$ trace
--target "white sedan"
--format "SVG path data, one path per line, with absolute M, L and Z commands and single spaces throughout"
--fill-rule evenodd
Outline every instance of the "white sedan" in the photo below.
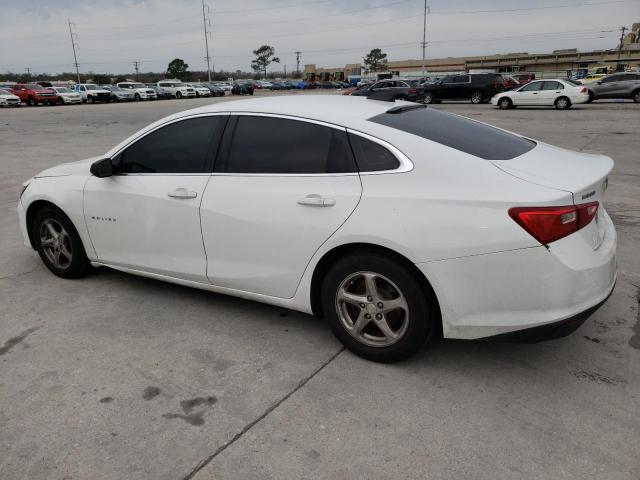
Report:
M 565 79 L 546 79 L 542 80 L 533 81 L 517 89 L 503 92 L 496 94 L 491 100 L 492 105 L 497 106 L 502 109 L 507 109 L 519 106 L 554 106 L 558 109 L 568 109 L 574 104 L 587 103 L 589 100 L 589 93 L 587 88 L 571 80 Z
M 185 86 L 193 88 L 195 92 L 197 97 L 207 97 L 211 96 L 211 90 L 205 86 L 196 84 L 185 84 Z
M 10 106 L 19 107 L 21 106 L 21 102 L 20 98 L 12 93 L 8 90 L 0 88 L 0 106 Z
M 609 157 L 568 151 L 456 115 L 406 102 L 389 103 L 358 97 L 301 96 L 243 100 L 210 105 L 165 117 L 136 133 L 101 156 L 49 168 L 24 183 L 18 207 L 20 225 L 26 245 L 36 250 L 47 268 L 62 278 L 80 278 L 99 266 L 293 309 L 326 318 L 336 336 L 355 353 L 376 361 L 393 361 L 408 357 L 433 336 L 467 339 L 501 336 L 534 340 L 565 335 L 579 326 L 611 293 L 616 279 L 616 231 L 602 204 L 613 162 Z

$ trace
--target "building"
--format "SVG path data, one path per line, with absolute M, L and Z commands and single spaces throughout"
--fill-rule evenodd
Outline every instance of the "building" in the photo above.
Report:
M 640 69 L 640 23 L 635 23 L 622 42 L 622 48 L 581 52 L 577 48 L 556 50 L 550 53 L 529 53 L 525 52 L 479 56 L 438 58 L 425 60 L 425 66 L 428 76 L 441 76 L 445 74 L 484 70 L 501 73 L 534 72 L 538 78 L 564 76 L 579 70 L 589 71 L 605 67 L 610 71 L 615 71 L 619 63 L 623 68 L 633 70 Z M 343 67 L 319 68 L 313 64 L 305 65 L 304 78 L 310 81 L 335 80 L 346 80 L 357 77 L 378 77 L 380 73 L 417 78 L 422 77 L 422 60 L 418 59 L 410 60 L 388 61 L 388 72 L 365 73 L 361 64 L 348 64 Z

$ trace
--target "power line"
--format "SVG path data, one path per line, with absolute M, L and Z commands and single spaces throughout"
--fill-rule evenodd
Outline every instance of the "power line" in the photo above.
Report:
M 76 26 L 71 21 L 68 17 L 68 23 L 71 42 L 73 51 L 74 59 L 74 63 L 76 71 L 78 84 L 81 84 L 79 70 L 79 65 L 76 52 L 76 47 L 79 49 L 77 42 L 77 35 L 74 31 L 73 33 L 72 24 L 74 28 Z
M 460 10 L 456 11 L 452 10 L 448 11 L 447 10 L 430 12 L 436 15 L 484 14 L 487 13 L 504 13 L 517 12 L 541 10 L 566 8 L 586 6 L 603 5 L 635 2 L 638 0 L 612 0 L 610 1 L 599 1 L 569 4 L 555 5 L 532 7 L 498 9 L 474 10 Z

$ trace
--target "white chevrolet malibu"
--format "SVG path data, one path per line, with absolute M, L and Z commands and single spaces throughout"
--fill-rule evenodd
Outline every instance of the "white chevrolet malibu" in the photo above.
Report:
M 502 109 L 507 109 L 519 106 L 555 106 L 556 109 L 568 109 L 574 104 L 587 103 L 589 100 L 589 92 L 588 88 L 573 81 L 568 79 L 550 79 L 546 80 L 533 81 L 517 89 L 498 93 L 491 100 L 492 104 Z
M 359 355 L 376 361 L 395 361 L 413 354 L 432 336 L 465 339 L 492 337 L 534 340 L 557 337 L 573 331 L 610 295 L 616 279 L 616 233 L 602 202 L 613 162 L 609 157 L 567 151 L 463 117 L 405 102 L 391 103 L 356 97 L 271 97 L 214 104 L 169 116 L 139 131 L 103 155 L 47 169 L 23 184 L 18 209 L 25 244 L 37 250 L 46 267 L 62 278 L 78 278 L 90 272 L 92 266 L 104 266 L 139 275 L 264 302 L 325 317 L 338 339 Z

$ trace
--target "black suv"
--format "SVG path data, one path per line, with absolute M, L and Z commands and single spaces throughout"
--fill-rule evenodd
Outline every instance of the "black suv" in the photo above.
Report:
M 424 103 L 439 103 L 442 100 L 469 100 L 475 104 L 487 102 L 496 94 L 505 90 L 504 81 L 501 75 L 489 73 L 482 73 L 480 74 L 472 74 L 450 75 L 434 83 L 427 83 L 423 84 L 424 92 Z
M 409 81 L 399 80 L 382 80 L 370 85 L 361 87 L 352 92 L 351 95 L 356 96 L 366 96 L 371 99 L 389 101 L 402 100 L 406 100 L 415 102 L 422 101 L 424 94 L 424 87 L 411 85 Z

